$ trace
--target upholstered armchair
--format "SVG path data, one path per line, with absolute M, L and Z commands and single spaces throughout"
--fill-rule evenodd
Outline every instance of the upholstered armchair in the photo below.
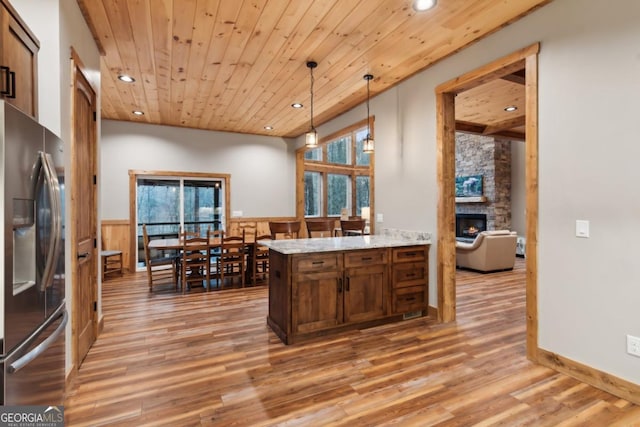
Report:
M 458 267 L 467 268 L 483 272 L 487 272 L 513 269 L 515 262 L 517 233 L 506 230 L 497 230 L 495 231 L 484 231 L 478 234 L 474 241 L 470 243 L 456 242 L 456 264 Z

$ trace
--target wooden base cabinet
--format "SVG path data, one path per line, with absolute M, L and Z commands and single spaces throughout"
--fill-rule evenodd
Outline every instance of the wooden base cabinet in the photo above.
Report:
M 343 294 L 342 261 L 338 254 L 332 253 L 314 256 L 297 256 L 292 259 L 291 289 L 292 295 L 292 333 L 301 334 L 335 327 L 343 321 Z
M 420 246 L 411 247 L 393 248 L 392 253 L 393 262 L 392 271 L 392 294 L 393 312 L 399 314 L 405 314 L 420 311 L 426 311 L 428 308 L 428 247 Z
M 388 255 L 388 249 L 375 249 L 371 250 L 347 252 L 343 255 L 345 260 L 344 281 L 344 322 L 359 322 L 379 319 L 387 315 L 388 287 L 387 271 Z
M 360 328 L 400 320 L 404 312 L 416 310 L 417 304 L 413 299 L 410 304 L 405 301 L 418 294 L 427 296 L 427 274 L 421 283 L 414 281 L 409 294 L 403 291 L 394 292 L 389 272 L 396 272 L 390 261 L 395 249 L 378 248 L 361 250 L 286 255 L 270 249 L 269 310 L 268 323 L 272 330 L 287 344 L 342 330 Z M 419 272 L 418 262 L 406 263 Z M 426 315 L 426 299 L 422 298 L 421 303 Z M 411 274 L 403 264 L 398 270 Z M 427 246 L 423 253 L 429 251 Z

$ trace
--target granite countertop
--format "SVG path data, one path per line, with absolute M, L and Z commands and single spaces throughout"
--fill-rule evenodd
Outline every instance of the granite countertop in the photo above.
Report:
M 297 254 L 338 251 L 396 247 L 431 244 L 430 238 L 407 238 L 378 235 L 365 236 L 351 236 L 347 237 L 292 239 L 278 240 L 260 240 L 259 243 L 282 254 Z

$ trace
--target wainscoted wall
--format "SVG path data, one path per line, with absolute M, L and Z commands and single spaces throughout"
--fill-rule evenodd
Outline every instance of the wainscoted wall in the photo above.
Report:
M 511 141 L 497 140 L 492 137 L 462 133 L 456 133 L 456 176 L 483 175 L 483 195 L 487 198 L 487 202 L 465 203 L 456 203 L 456 213 L 481 213 L 487 215 L 487 230 L 511 229 Z

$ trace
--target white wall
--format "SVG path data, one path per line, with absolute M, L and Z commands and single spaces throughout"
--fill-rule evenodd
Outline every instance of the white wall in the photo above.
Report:
M 556 0 L 532 14 L 372 99 L 371 110 L 375 115 L 376 157 L 376 210 L 384 214 L 384 227 L 430 230 L 437 240 L 436 114 L 434 89 L 437 85 L 540 40 L 539 71 L 539 254 L 538 267 L 539 347 L 636 383 L 640 383 L 640 359 L 626 354 L 625 334 L 640 336 L 640 320 L 638 306 L 640 299 L 640 272 L 634 242 L 640 240 L 640 199 L 638 193 L 640 146 L 635 138 L 640 86 L 640 3 L 635 0 L 617 0 L 587 3 L 582 0 Z M 320 127 L 318 133 L 327 134 L 365 117 L 364 111 L 359 107 Z M 576 219 L 590 220 L 591 239 L 575 238 Z M 430 302 L 435 305 L 435 274 L 436 246 L 431 246 Z
M 67 190 L 73 186 L 70 171 L 71 109 L 71 92 L 70 53 L 71 45 L 75 48 L 89 74 L 89 78 L 98 94 L 100 89 L 99 75 L 100 59 L 97 48 L 75 0 L 11 0 L 11 4 L 39 40 L 40 48 L 38 55 L 38 89 L 39 121 L 63 139 L 64 143 L 65 181 Z M 66 371 L 71 369 L 71 321 L 66 329 Z M 71 311 L 73 300 L 71 285 L 71 274 L 66 274 L 66 295 L 67 311 Z M 66 226 L 65 253 L 71 254 L 70 227 Z M 68 254 L 65 261 L 66 271 L 70 273 L 71 263 Z M 65 192 L 65 205 L 70 206 L 70 191 Z M 66 209 L 65 223 L 70 224 L 70 210 Z M 101 290 L 99 289 L 98 306 L 101 313 Z
M 295 155 L 284 138 L 209 131 L 108 120 L 103 120 L 102 125 L 101 152 L 101 177 L 102 219 L 129 219 L 129 170 L 172 171 L 218 173 L 231 174 L 231 211 L 242 211 L 244 217 L 279 216 L 295 216 Z

